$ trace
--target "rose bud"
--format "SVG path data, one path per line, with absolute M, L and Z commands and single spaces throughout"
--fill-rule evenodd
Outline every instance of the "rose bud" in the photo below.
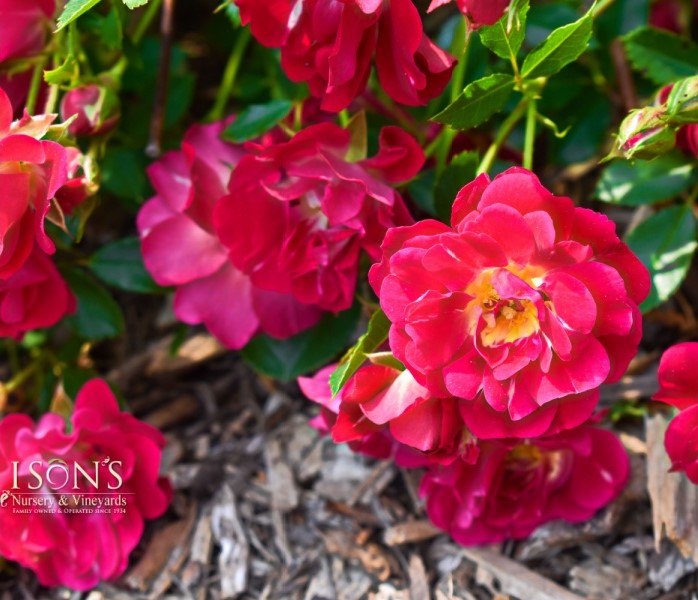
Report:
M 75 119 L 68 127 L 68 131 L 74 136 L 90 136 L 103 134 L 113 129 L 119 121 L 120 115 L 119 101 L 114 92 L 105 87 L 93 84 L 69 90 L 62 99 L 60 110 L 61 117 L 64 121 L 75 115 Z
M 645 159 L 650 159 L 667 152 L 674 147 L 676 140 L 676 131 L 667 124 L 665 107 L 647 107 L 639 110 L 632 111 L 621 124 L 618 137 L 618 147 L 628 159 L 638 158 Z

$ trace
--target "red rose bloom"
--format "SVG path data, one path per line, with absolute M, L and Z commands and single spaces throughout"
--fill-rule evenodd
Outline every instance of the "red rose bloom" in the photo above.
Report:
M 461 190 L 453 206 L 452 227 L 430 220 L 387 232 L 381 262 L 371 268 L 369 279 L 391 324 L 389 342 L 394 355 L 407 366 L 417 380 L 437 397 L 461 397 L 460 410 L 467 426 L 477 437 L 533 437 L 578 425 L 587 419 L 598 401 L 598 386 L 621 377 L 635 353 L 641 336 L 641 320 L 638 305 L 650 290 L 647 270 L 615 234 L 615 226 L 606 216 L 573 206 L 571 199 L 553 196 L 529 171 L 514 167 L 492 180 L 484 174 Z
M 448 463 L 474 449 L 474 440 L 465 427 L 459 414 L 456 399 L 434 399 L 425 388 L 417 383 L 408 371 L 399 371 L 391 367 L 369 364 L 360 368 L 333 399 L 327 380 L 333 368 L 322 369 L 314 378 L 299 377 L 298 382 L 304 395 L 323 406 L 320 429 L 330 434 L 336 443 L 349 442 L 355 450 L 373 456 L 378 454 L 373 448 L 388 449 L 386 457 L 402 448 L 396 457 L 401 466 L 418 466 L 431 463 Z M 417 455 L 422 459 L 413 465 L 416 456 L 406 460 L 410 455 Z
M 115 579 L 126 569 L 129 555 L 141 538 L 145 519 L 158 518 L 166 509 L 172 494 L 169 482 L 159 477 L 159 467 L 165 439 L 157 429 L 120 410 L 113 394 L 103 380 L 92 380 L 84 385 L 76 399 L 69 433 L 63 417 L 49 412 L 36 424 L 25 414 L 11 414 L 0 421 L 0 529 L 0 555 L 34 570 L 41 584 L 48 586 L 64 585 L 77 590 L 87 590 L 102 581 Z M 18 512 L 30 496 L 43 502 L 41 509 Z M 106 506 L 106 500 L 111 500 L 110 509 L 93 510 L 94 506 Z M 69 505 L 60 505 L 61 496 L 69 497 Z
M 433 467 L 423 478 L 419 493 L 426 498 L 426 511 L 432 523 L 449 533 L 455 541 L 463 545 L 478 545 L 525 538 L 541 525 L 551 520 L 562 519 L 572 522 L 580 522 L 591 518 L 597 510 L 609 503 L 619 495 L 628 479 L 630 470 L 628 457 L 618 439 L 608 431 L 586 425 L 557 435 L 516 445 L 497 441 L 480 442 L 480 458 L 473 464 L 459 460 L 446 467 Z
M 456 0 L 459 10 L 465 15 L 473 29 L 479 28 L 484 25 L 491 25 L 501 19 L 510 4 L 511 0 Z M 428 12 L 451 2 L 453 0 L 432 0 Z
M 681 411 L 670 422 L 665 435 L 665 447 L 672 462 L 672 471 L 684 471 L 692 482 L 698 484 L 698 374 L 695 368 L 696 360 L 698 360 L 698 342 L 688 342 L 676 345 L 666 350 L 661 359 L 658 374 L 660 388 L 652 399 L 670 404 Z
M 49 257 L 40 248 L 36 247 L 20 269 L 6 280 L 0 280 L 0 337 L 12 337 L 20 340 L 27 331 L 55 325 L 63 317 L 75 311 L 76 305 L 74 297 Z
M 321 97 L 323 110 L 341 111 L 365 88 L 374 55 L 381 85 L 395 101 L 409 105 L 422 105 L 440 94 L 450 79 L 455 60 L 435 45 L 424 33 L 419 13 L 410 0 L 237 0 L 243 24 L 250 24 L 252 32 L 259 42 L 267 46 L 281 48 L 282 68 L 294 82 L 307 82 L 313 95 Z
M 261 331 L 279 338 L 288 337 L 317 323 L 323 313 L 317 308 L 300 304 L 290 296 L 259 288 L 230 261 L 227 251 L 221 244 L 212 224 L 213 206 L 227 193 L 226 188 L 232 169 L 245 153 L 243 148 L 220 140 L 219 136 L 227 123 L 221 122 L 206 126 L 192 126 L 186 134 L 180 151 L 168 152 L 147 171 L 157 195 L 144 204 L 138 215 L 137 222 L 141 238 L 144 264 L 157 283 L 164 286 L 176 286 L 174 312 L 180 320 L 192 324 L 203 323 L 222 343 L 231 348 L 240 348 Z
M 46 131 L 54 116 L 44 116 L 33 119 L 26 117 L 20 121 L 12 122 L 13 109 L 5 92 L 0 88 L 0 189 L 3 195 L 2 207 L 0 211 L 0 279 L 8 278 L 20 268 L 29 255 L 36 241 L 44 252 L 51 253 L 55 251 L 54 245 L 44 231 L 44 221 L 56 191 L 65 183 L 67 176 L 67 158 L 65 148 L 56 142 L 38 140 Z
M 350 132 L 333 124 L 326 123 L 309 127 L 297 134 L 288 142 L 250 148 L 251 154 L 242 157 L 228 184 L 229 194 L 219 201 L 214 210 L 215 228 L 234 265 L 248 276 L 255 286 L 273 292 L 290 295 L 300 302 L 323 310 L 337 312 L 349 308 L 352 302 L 358 273 L 360 250 L 365 250 L 372 258 L 378 258 L 380 244 L 388 228 L 412 222 L 400 195 L 386 183 L 408 180 L 416 174 L 424 161 L 424 154 L 414 139 L 397 127 L 386 127 L 381 131 L 379 153 L 372 158 L 351 162 Z

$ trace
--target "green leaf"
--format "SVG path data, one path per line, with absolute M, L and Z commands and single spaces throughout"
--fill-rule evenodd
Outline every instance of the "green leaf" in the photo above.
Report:
M 696 241 L 696 220 L 689 205 L 668 207 L 649 217 L 629 233 L 626 238 L 628 245 L 648 269 L 651 275 L 652 287 L 649 296 L 639 307 L 645 312 L 655 308 L 670 297 L 680 285 L 687 273 L 698 245 Z
M 345 384 L 367 359 L 367 355 L 373 352 L 387 339 L 391 323 L 382 309 L 378 309 L 370 319 L 366 333 L 362 335 L 354 346 L 342 358 L 339 365 L 330 376 L 330 385 L 333 395 L 336 395 Z
M 482 43 L 501 58 L 508 59 L 517 55 L 525 38 L 526 30 L 526 21 L 529 10 L 529 0 L 519 0 L 510 6 L 510 8 L 498 22 L 490 26 L 481 27 L 478 31 Z
M 74 400 L 85 383 L 100 376 L 95 370 L 71 366 L 63 370 L 62 377 L 63 388 L 65 392 L 70 398 Z
M 79 68 L 78 63 L 73 55 L 68 55 L 65 59 L 63 63 L 54 69 L 44 71 L 44 81 L 50 85 L 59 85 L 63 83 L 68 82 L 79 75 Z
M 446 223 L 451 223 L 451 216 L 452 206 L 457 194 L 463 186 L 470 182 L 476 177 L 479 160 L 478 152 L 473 151 L 467 151 L 459 154 L 453 158 L 451 162 L 444 170 L 441 174 L 437 182 L 434 192 L 435 209 L 439 219 Z
M 101 163 L 101 176 L 103 189 L 126 201 L 131 208 L 136 209 L 145 199 L 149 192 L 148 181 L 145 174 L 147 160 L 143 152 L 120 147 L 108 147 Z
M 68 0 L 61 14 L 58 18 L 55 32 L 59 31 L 82 15 L 83 14 L 98 4 L 101 0 Z
M 278 340 L 263 334 L 256 336 L 241 351 L 241 356 L 257 370 L 272 377 L 287 381 L 312 371 L 330 362 L 349 342 L 356 326 L 360 312 L 360 306 L 356 303 L 352 308 L 335 316 L 330 314 L 325 315 L 318 325 L 309 330 L 285 340 Z
M 577 59 L 585 50 L 591 37 L 593 17 L 590 11 L 580 19 L 575 22 L 559 28 L 553 31 L 548 38 L 535 48 L 526 56 L 521 69 L 521 75 L 526 79 L 532 79 L 551 75 L 560 71 L 563 67 Z
M 221 136 L 226 140 L 238 143 L 257 137 L 268 131 L 289 114 L 293 105 L 291 101 L 287 100 L 274 100 L 265 104 L 255 104 L 248 107 L 241 112 L 233 123 L 228 126 Z
M 122 48 L 123 29 L 119 12 L 115 6 L 108 13 L 101 15 L 95 11 L 89 12 L 81 18 L 80 25 L 81 32 L 87 32 L 99 38 L 99 44 L 111 50 L 117 50 Z
M 504 108 L 514 89 L 515 83 L 513 76 L 506 74 L 497 73 L 478 80 L 468 85 L 460 96 L 452 103 L 442 111 L 433 117 L 432 120 L 460 129 L 470 129 L 486 122 L 490 117 Z
M 147 293 L 156 292 L 161 289 L 152 279 L 144 266 L 140 248 L 140 243 L 138 237 L 130 236 L 116 241 L 104 246 L 92 255 L 88 264 L 93 273 L 104 282 L 114 287 L 125 291 Z
M 138 7 L 146 5 L 151 0 L 123 0 L 124 5 L 131 9 L 134 9 Z
M 121 334 L 124 329 L 124 319 L 120 308 L 108 292 L 90 277 L 80 270 L 74 268 L 67 270 L 64 274 L 71 290 L 77 298 L 77 312 L 71 316 L 67 320 L 82 338 L 88 340 L 94 340 L 115 337 Z
M 609 163 L 602 174 L 594 193 L 595 197 L 605 202 L 634 206 L 652 203 L 672 198 L 691 187 L 698 179 L 698 174 L 690 163 L 678 154 L 663 155 L 651 161 L 638 160 L 634 162 L 619 160 Z
M 644 72 L 656 85 L 665 85 L 684 77 L 695 75 L 698 70 L 698 45 L 685 38 L 668 31 L 645 26 L 634 30 L 622 38 L 628 58 L 636 70 Z

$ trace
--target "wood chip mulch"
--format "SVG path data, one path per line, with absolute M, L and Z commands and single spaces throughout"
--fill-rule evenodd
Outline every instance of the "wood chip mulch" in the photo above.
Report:
M 661 447 L 662 416 L 650 418 L 647 442 L 640 424 L 629 427 L 623 438 L 633 460 L 633 478 L 620 499 L 585 524 L 550 523 L 526 541 L 479 548 L 461 548 L 427 522 L 418 494 L 419 473 L 399 469 L 391 463 L 368 460 L 322 437 L 307 424 L 315 408 L 300 396 L 295 384 L 281 385 L 253 374 L 234 354 L 224 352 L 209 336 L 200 333 L 187 341 L 173 358 L 169 353 L 171 339 L 164 339 L 124 362 L 107 376 L 125 392 L 137 416 L 163 429 L 169 441 L 163 467 L 177 490 L 167 515 L 147 525 L 145 537 L 132 557 L 132 565 L 120 580 L 87 593 L 41 589 L 30 572 L 6 566 L 0 581 L 0 599 L 29 598 L 108 600 L 176 598 L 198 600 L 232 598 L 270 600 L 572 600 L 582 598 L 601 600 L 691 600 L 698 597 L 698 578 L 694 557 L 686 557 L 666 539 L 657 546 L 653 534 L 653 521 L 690 549 L 695 533 L 689 519 L 698 511 L 697 487 L 684 485 L 682 500 L 672 488 L 683 484 L 651 472 L 652 486 L 664 492 L 664 506 L 651 510 L 648 493 L 646 459 Z M 647 376 L 638 375 L 605 392 L 605 398 L 646 395 Z

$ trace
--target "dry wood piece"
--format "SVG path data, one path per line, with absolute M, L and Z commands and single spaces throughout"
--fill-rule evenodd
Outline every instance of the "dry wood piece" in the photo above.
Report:
M 202 512 L 194 530 L 191 542 L 191 549 L 189 553 L 189 560 L 182 573 L 182 583 L 185 587 L 190 588 L 200 582 L 210 562 L 213 545 L 213 538 L 210 509 Z
M 573 567 L 570 572 L 571 581 L 570 587 L 574 590 L 579 592 L 589 599 L 608 600 L 625 600 L 631 598 L 635 590 L 639 589 L 644 581 L 644 575 L 632 570 L 617 568 L 609 564 L 605 564 L 597 558 L 593 558 Z
M 322 558 L 318 561 L 320 567 L 311 580 L 303 597 L 303 600 L 315 600 L 335 598 L 337 594 L 334 588 L 330 568 L 326 559 Z
M 290 466 L 285 462 L 285 453 L 278 439 L 272 438 L 267 440 L 264 454 L 265 458 L 268 485 L 271 495 L 273 508 L 283 512 L 286 512 L 294 509 L 298 506 L 299 496 Z
M 689 482 L 684 473 L 670 473 L 670 461 L 664 449 L 664 435 L 669 422 L 662 414 L 646 419 L 648 458 L 648 490 L 651 498 L 656 550 L 660 551 L 662 538 L 665 536 L 677 546 L 683 556 L 698 562 L 698 487 Z
M 418 521 L 410 521 L 398 524 L 385 530 L 383 538 L 385 543 L 391 546 L 424 541 L 435 537 L 443 532 L 426 520 L 420 520 Z
M 247 590 L 250 551 L 242 523 L 239 520 L 235 496 L 229 485 L 225 484 L 220 490 L 216 498 L 212 511 L 212 528 L 215 539 L 220 546 L 220 553 L 218 557 L 218 562 L 220 581 L 220 593 L 223 598 L 233 598 Z
M 410 586 L 409 588 L 411 600 L 420 600 L 429 598 L 429 585 L 426 570 L 423 562 L 418 554 L 413 553 L 410 557 L 409 562 L 409 578 Z
M 182 394 L 172 401 L 147 415 L 144 420 L 148 423 L 161 430 L 165 430 L 176 424 L 189 420 L 201 412 L 201 408 L 200 404 L 194 396 L 187 394 Z
M 170 353 L 172 338 L 168 338 L 162 342 L 170 341 L 166 344 L 161 343 L 152 351 L 150 360 L 145 370 L 147 375 L 157 375 L 170 374 L 185 370 L 222 354 L 227 351 L 214 337 L 208 334 L 197 334 L 184 342 L 173 357 Z
M 563 588 L 554 582 L 528 569 L 522 565 L 506 557 L 485 549 L 472 549 L 464 548 L 463 553 L 467 559 L 473 561 L 481 568 L 488 571 L 498 579 L 503 592 L 527 600 L 579 600 L 580 597 Z
M 132 588 L 143 592 L 147 591 L 168 566 L 174 566 L 179 559 L 178 550 L 186 546 L 195 521 L 196 508 L 192 505 L 184 519 L 171 524 L 156 532 L 147 545 L 144 555 L 125 577 L 126 583 Z M 175 555 L 175 561 L 170 564 L 169 560 Z
M 367 572 L 371 573 L 381 581 L 385 581 L 390 577 L 391 571 L 391 566 L 389 558 L 386 552 L 377 544 L 373 543 L 359 544 L 350 533 L 341 531 L 329 531 L 322 534 L 328 553 L 350 559 L 355 559 L 359 561 Z

